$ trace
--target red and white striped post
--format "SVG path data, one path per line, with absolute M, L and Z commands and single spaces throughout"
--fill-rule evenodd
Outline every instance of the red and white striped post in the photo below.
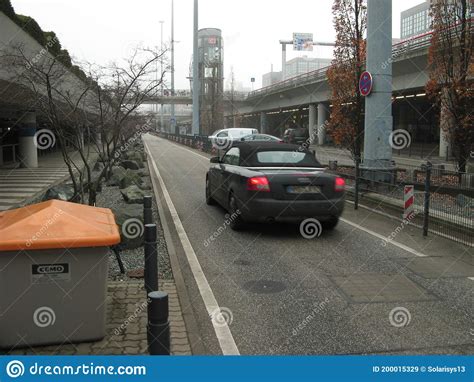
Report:
M 403 219 L 406 220 L 411 220 L 413 217 L 415 211 L 414 210 L 414 198 L 415 200 L 414 191 L 414 186 L 412 185 L 406 185 L 404 188 L 404 210 Z

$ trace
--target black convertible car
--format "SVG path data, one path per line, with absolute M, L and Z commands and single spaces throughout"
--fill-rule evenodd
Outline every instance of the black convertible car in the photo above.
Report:
M 308 218 L 318 219 L 326 230 L 335 227 L 344 208 L 345 188 L 345 179 L 326 173 L 324 168 L 316 159 L 314 153 L 299 146 L 290 144 L 266 142 L 236 142 L 225 154 L 222 158 L 217 157 L 211 158 L 211 166 L 206 177 L 206 201 L 208 205 L 218 203 L 230 212 L 231 216 L 229 225 L 234 229 L 240 229 L 245 222 L 256 221 L 264 222 L 279 221 L 302 221 Z

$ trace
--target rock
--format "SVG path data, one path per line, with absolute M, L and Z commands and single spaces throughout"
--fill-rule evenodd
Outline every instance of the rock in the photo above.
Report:
M 143 208 L 143 206 L 139 204 L 129 204 L 129 205 L 112 208 L 115 218 L 116 223 L 119 227 L 121 238 L 121 248 L 126 249 L 133 249 L 141 247 L 143 245 L 144 237 Z
M 143 184 L 142 178 L 137 171 L 127 170 L 126 170 L 124 174 L 122 176 L 119 183 L 120 189 L 124 189 L 129 187 L 133 185 L 139 186 L 139 187 Z
M 93 171 L 100 172 L 105 168 L 104 163 L 102 162 L 96 162 L 96 163 L 93 168 Z
M 125 201 L 129 204 L 143 204 L 143 199 L 147 194 L 143 191 L 142 191 L 138 186 L 134 185 L 120 191 Z
M 72 201 L 76 199 L 75 196 L 74 189 L 73 185 L 69 184 L 64 184 L 60 185 L 54 186 L 47 190 L 42 199 L 42 201 L 45 201 L 55 199 L 65 201 Z
M 137 170 L 138 170 L 141 168 L 142 168 L 138 162 L 133 160 L 124 160 L 121 162 L 121 166 L 126 169 Z M 143 167 L 143 164 L 142 165 Z
M 108 186 L 118 186 L 120 185 L 120 181 L 124 175 L 125 175 L 126 171 L 123 167 L 113 167 L 112 171 L 112 175 L 108 182 L 107 183 Z
M 144 162 L 146 159 L 145 155 L 143 152 L 139 151 L 130 151 L 128 152 L 127 153 L 127 159 L 132 160 L 134 160 L 140 163 Z
M 474 198 L 469 197 L 462 194 L 458 194 L 456 200 L 458 205 L 464 208 L 474 208 Z

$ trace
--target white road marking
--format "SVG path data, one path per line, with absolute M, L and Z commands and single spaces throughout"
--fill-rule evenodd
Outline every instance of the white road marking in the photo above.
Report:
M 474 281 L 474 277 L 468 277 L 469 280 Z
M 144 142 L 148 153 L 150 156 L 154 171 L 158 179 L 166 202 L 181 242 L 192 272 L 207 310 L 210 317 L 221 311 L 217 301 L 207 280 L 201 267 L 198 259 L 191 244 L 180 219 L 163 180 L 151 154 L 151 152 L 146 142 Z M 226 322 L 217 322 L 212 321 L 213 326 L 223 354 L 226 355 L 241 355 L 237 347 L 229 327 Z
M 427 255 L 417 251 L 414 249 L 396 241 L 392 240 L 387 240 L 387 238 L 386 237 L 375 232 L 343 218 L 340 218 L 341 221 L 354 227 L 382 240 L 387 243 L 395 246 L 419 257 L 427 257 Z

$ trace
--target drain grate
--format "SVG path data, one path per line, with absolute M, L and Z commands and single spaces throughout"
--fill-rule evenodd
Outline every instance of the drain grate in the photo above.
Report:
M 436 297 L 403 275 L 358 274 L 347 276 L 333 276 L 331 277 L 334 282 L 342 291 L 347 296 L 350 301 L 358 303 L 369 303 L 413 301 L 423 301 L 436 300 Z
M 243 287 L 247 290 L 253 293 L 262 294 L 267 294 L 278 293 L 286 289 L 286 285 L 282 282 L 269 280 L 258 280 L 256 281 L 251 281 L 246 283 Z

